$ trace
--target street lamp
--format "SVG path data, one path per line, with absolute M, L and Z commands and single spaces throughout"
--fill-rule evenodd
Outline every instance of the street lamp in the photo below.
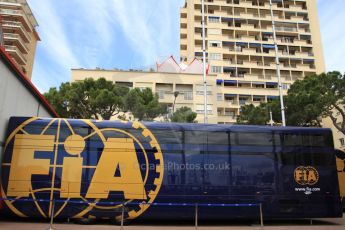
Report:
M 176 91 L 174 93 L 174 97 L 173 108 L 172 113 L 176 112 L 175 111 L 175 106 L 176 98 L 178 97 L 179 93 L 180 92 Z
M 203 66 L 203 74 L 204 92 L 204 123 L 207 124 L 208 122 L 208 112 L 207 103 L 208 105 L 207 98 L 207 88 L 206 69 L 206 37 L 205 18 L 205 0 L 202 0 L 202 40 Z

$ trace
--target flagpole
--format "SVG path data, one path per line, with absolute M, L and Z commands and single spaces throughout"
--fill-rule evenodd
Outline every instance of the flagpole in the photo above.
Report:
M 207 99 L 207 88 L 206 69 L 206 50 L 205 31 L 205 4 L 204 0 L 202 0 L 202 29 L 203 55 L 203 73 L 204 91 L 204 122 L 205 124 L 208 123 L 208 116 Z
M 270 8 L 272 23 L 273 34 L 275 50 L 276 68 L 276 72 L 278 79 L 278 84 L 280 101 L 281 109 L 282 125 L 285 126 L 286 126 L 285 112 L 284 101 L 282 91 L 282 86 L 280 68 L 280 62 L 278 54 L 278 47 L 276 33 L 275 23 L 272 5 L 272 0 L 269 1 L 270 5 Z

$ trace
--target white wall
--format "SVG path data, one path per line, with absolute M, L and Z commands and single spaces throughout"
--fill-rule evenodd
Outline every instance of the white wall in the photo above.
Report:
M 0 59 L 0 147 L 0 160 L 1 162 L 2 148 L 3 144 L 5 141 L 8 121 L 11 116 L 27 116 L 52 117 L 48 111 L 29 89 L 27 89 L 24 85 L 6 65 Z

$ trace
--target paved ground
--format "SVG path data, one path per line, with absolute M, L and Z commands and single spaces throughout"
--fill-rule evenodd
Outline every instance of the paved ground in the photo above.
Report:
M 338 219 L 321 219 L 313 220 L 313 225 L 310 225 L 310 221 L 284 221 L 266 222 L 264 228 L 268 230 L 309 230 L 345 230 L 345 217 Z M 190 230 L 195 229 L 192 222 L 188 223 L 181 223 L 177 222 L 163 223 L 156 224 L 150 223 L 135 223 L 129 226 L 124 226 L 124 230 L 156 230 L 160 229 L 167 230 L 177 229 L 182 230 Z M 39 222 L 25 221 L 25 219 L 13 220 L 8 220 L 0 219 L 0 230 L 19 230 L 23 229 L 28 230 L 45 230 L 49 228 L 49 224 L 46 222 Z M 251 222 L 231 223 L 212 223 L 208 222 L 206 223 L 200 223 L 198 229 L 205 230 L 242 230 L 246 229 L 253 230 L 257 230 L 262 229 L 257 224 Z M 57 230 L 77 230 L 81 229 L 86 230 L 90 230 L 121 229 L 121 227 L 105 222 L 94 225 L 81 225 L 70 223 L 55 223 L 53 227 Z

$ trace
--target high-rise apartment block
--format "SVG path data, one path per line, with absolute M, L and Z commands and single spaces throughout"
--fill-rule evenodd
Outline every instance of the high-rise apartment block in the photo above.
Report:
M 13 59 L 21 68 L 26 74 L 29 78 L 31 78 L 34 61 L 36 47 L 37 43 L 40 39 L 38 34 L 36 28 L 38 24 L 26 0 L 0 0 L 0 16 L 2 32 L 3 45 L 6 51 L 10 54 Z
M 207 60 L 209 67 L 207 78 L 207 110 L 209 123 L 230 124 L 234 123 L 242 105 L 251 104 L 257 105 L 274 99 L 279 96 L 278 83 L 275 58 L 276 58 L 271 15 L 269 0 L 205 0 L 206 44 Z M 202 123 L 204 119 L 204 92 L 202 68 L 194 59 L 202 59 L 202 25 L 201 0 L 186 0 L 185 4 L 180 13 L 180 53 L 181 61 L 189 65 L 188 70 L 178 70 L 181 69 L 172 57 L 159 66 L 156 73 L 151 72 L 72 69 L 72 80 L 77 81 L 92 77 L 97 78 L 104 77 L 119 84 L 141 88 L 148 87 L 159 94 L 160 102 L 173 107 L 175 91 L 179 92 L 174 109 L 186 106 L 198 113 L 197 120 Z M 316 5 L 316 0 L 273 0 L 272 5 L 277 37 L 278 51 L 282 80 L 283 93 L 286 94 L 291 84 L 296 80 L 311 74 L 325 72 Z M 202 69 L 198 73 L 195 69 Z
M 317 14 L 316 0 L 272 0 L 273 18 L 272 20 L 269 0 L 205 0 L 205 12 L 207 61 L 210 66 L 210 72 L 217 75 L 217 83 L 219 87 L 217 93 L 220 100 L 224 100 L 223 106 L 218 105 L 218 113 L 222 114 L 226 111 L 231 111 L 238 114 L 241 104 L 264 102 L 271 99 L 278 94 L 278 80 L 276 72 L 275 51 L 273 32 L 273 20 L 275 24 L 278 49 L 278 55 L 280 62 L 280 70 L 283 90 L 285 94 L 292 83 L 296 80 L 315 73 L 320 73 L 325 71 L 320 33 Z M 202 58 L 202 0 L 186 0 L 185 5 L 181 10 L 180 21 L 180 51 L 181 61 L 190 61 L 196 57 Z

